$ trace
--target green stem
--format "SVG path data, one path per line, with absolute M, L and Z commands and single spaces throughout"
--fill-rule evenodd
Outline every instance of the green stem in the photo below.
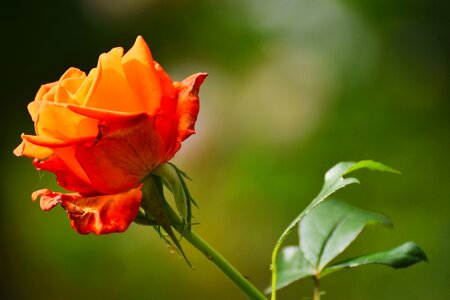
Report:
M 197 249 L 206 256 L 206 258 L 212 262 L 233 282 L 251 299 L 263 299 L 267 300 L 267 298 L 230 264 L 224 257 L 193 231 L 188 231 L 186 226 L 183 223 L 179 216 L 175 213 L 171 207 L 167 207 L 168 216 L 171 221 L 173 227 L 189 242 Z
M 314 283 L 314 295 L 313 299 L 316 300 L 320 300 L 320 288 L 319 279 L 315 276 L 313 277 Z

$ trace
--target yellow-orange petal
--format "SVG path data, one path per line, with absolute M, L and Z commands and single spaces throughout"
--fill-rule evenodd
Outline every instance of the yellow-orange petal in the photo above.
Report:
M 97 68 L 93 68 L 89 73 L 79 88 L 74 95 L 73 103 L 80 106 L 85 105 L 85 104 L 88 100 L 90 96 L 95 90 L 96 89 L 101 77 L 101 72 Z
M 114 111 L 103 109 L 93 108 L 74 105 L 67 105 L 68 109 L 76 113 L 93 119 L 107 121 L 111 121 L 121 119 L 123 120 L 128 119 L 132 119 L 137 117 L 141 115 L 146 115 L 146 112 L 124 112 Z
M 53 102 L 41 101 L 38 110 L 38 116 L 35 125 L 36 133 L 41 136 L 45 136 L 63 140 L 85 137 L 95 137 L 98 132 L 98 121 L 75 113 L 67 108 L 67 104 L 55 103 Z
M 161 107 L 161 101 L 163 96 L 162 89 L 159 77 L 155 68 L 153 59 L 150 51 L 142 36 L 138 36 L 132 48 L 123 56 L 122 61 L 123 67 L 128 83 L 133 91 L 138 95 L 146 112 L 152 114 Z
M 24 156 L 41 160 L 43 160 L 47 158 L 53 154 L 52 150 L 46 147 L 35 145 L 25 140 L 23 140 L 20 145 L 15 148 L 13 152 L 16 156 Z
M 56 82 L 53 82 L 41 85 L 36 95 L 34 100 L 36 101 L 40 100 L 44 100 L 53 101 L 55 90 L 56 84 L 57 86 L 58 81 L 54 81 Z
M 28 111 L 34 123 L 35 121 L 36 123 L 37 119 L 40 105 L 42 102 L 43 101 L 31 101 L 27 106 Z
M 95 77 L 95 82 L 92 83 L 93 89 L 90 90 L 85 102 L 82 106 L 119 111 L 127 112 L 144 111 L 144 106 L 143 104 L 135 92 L 131 89 L 126 77 L 121 60 L 123 52 L 123 48 L 113 48 L 110 52 L 100 55 L 97 68 L 97 73 Z
M 85 80 L 86 74 L 80 70 L 76 68 L 71 67 L 62 75 L 56 87 L 54 98 L 54 102 L 61 103 L 78 103 L 74 98 L 76 93 Z
M 41 208 L 48 211 L 59 203 L 66 211 L 71 222 L 72 227 L 81 234 L 87 234 L 91 233 L 100 234 L 105 234 L 125 231 L 137 215 L 139 208 L 142 195 L 141 189 L 142 185 L 136 187 L 125 192 L 109 195 L 105 195 L 90 197 L 83 197 L 78 194 L 66 194 L 55 192 L 45 189 L 34 192 L 32 196 L 33 200 L 40 198 Z
M 207 73 L 198 73 L 188 77 L 181 82 L 176 84 L 175 88 L 176 87 L 179 91 L 177 107 L 177 111 L 176 113 L 179 119 L 178 122 L 178 136 L 177 140 L 181 142 L 187 138 L 195 132 L 195 124 L 199 110 L 199 89 L 204 80 L 207 76 Z
M 29 135 L 23 134 L 21 136 L 23 140 L 35 145 L 52 149 L 62 148 L 71 146 L 76 144 L 93 140 L 93 138 L 91 137 L 84 137 L 65 140 L 61 140 L 56 138 L 44 136 Z

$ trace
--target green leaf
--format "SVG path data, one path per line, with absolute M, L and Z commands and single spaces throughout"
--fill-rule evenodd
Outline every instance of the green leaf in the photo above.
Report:
M 392 226 L 390 220 L 383 215 L 354 207 L 344 202 L 333 199 L 322 203 L 312 210 L 311 213 L 304 217 L 299 224 L 299 239 L 300 245 L 297 247 L 291 246 L 283 248 L 282 253 L 277 258 L 278 272 L 277 285 L 277 289 L 284 287 L 293 282 L 302 278 L 311 276 L 322 277 L 321 272 L 327 264 L 346 249 L 356 238 L 367 224 L 381 223 L 387 226 Z
M 325 269 L 322 274 L 322 277 L 331 273 L 347 268 L 352 268 L 362 266 L 362 265 L 377 264 L 389 266 L 395 268 L 405 268 L 422 261 L 428 261 L 427 257 L 423 250 L 418 245 L 413 242 L 407 242 L 395 248 L 385 251 L 353 258 L 337 263 Z
M 280 254 L 277 258 L 278 271 L 277 284 L 276 288 L 280 289 L 288 285 L 293 282 L 306 277 L 312 276 L 314 273 L 314 267 L 305 257 L 302 251 L 299 247 L 295 246 L 288 246 L 283 248 Z M 270 293 L 270 287 L 266 292 Z
M 364 161 L 360 161 L 352 166 L 348 169 L 346 171 L 344 174 L 345 175 L 349 173 L 362 168 L 366 168 L 371 170 L 374 171 L 382 171 L 394 173 L 398 174 L 402 173 L 392 168 L 381 163 L 370 160 L 362 160 Z
M 316 270 L 316 274 L 320 274 L 321 270 L 331 261 L 348 247 L 356 238 L 367 224 L 376 223 L 381 223 L 392 227 L 390 220 L 386 217 L 380 214 L 364 210 L 350 205 L 344 202 L 333 199 L 322 203 L 318 206 L 299 223 L 299 233 L 300 247 L 308 261 L 313 265 Z
M 364 168 L 372 170 L 384 171 L 398 173 L 398 172 L 391 168 L 380 163 L 368 160 L 357 162 L 341 162 L 336 165 L 325 174 L 325 181 L 321 190 L 319 193 L 307 207 L 307 208 L 298 215 L 284 231 L 277 241 L 272 254 L 272 263 L 271 267 L 272 271 L 272 299 L 275 299 L 275 292 L 277 280 L 277 269 L 276 260 L 278 251 L 282 243 L 295 226 L 316 206 L 338 190 L 350 184 L 360 182 L 355 178 L 344 178 L 343 176 L 360 169 Z

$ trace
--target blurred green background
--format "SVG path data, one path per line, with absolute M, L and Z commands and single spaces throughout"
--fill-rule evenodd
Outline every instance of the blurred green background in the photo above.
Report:
M 64 210 L 56 208 L 51 212 L 41 212 L 39 204 L 30 202 L 30 193 L 38 188 L 55 187 L 53 175 L 36 172 L 28 159 L 13 157 L 12 150 L 20 141 L 20 132 L 33 133 L 33 126 L 25 107 L 34 96 L 40 84 L 56 80 L 71 65 L 87 71 L 96 66 L 98 55 L 117 45 L 129 49 L 139 33 L 145 37 L 155 58 L 176 81 L 196 72 L 205 71 L 210 74 L 201 90 L 201 110 L 195 135 L 185 142 L 174 162 L 194 179 L 189 186 L 200 207 L 195 213 L 196 230 L 213 245 L 259 288 L 264 289 L 270 282 L 269 262 L 273 244 L 284 229 L 319 191 L 325 171 L 339 161 L 370 159 L 381 161 L 403 172 L 402 176 L 365 172 L 358 173 L 362 183 L 339 193 L 339 197 L 361 207 L 385 213 L 394 220 L 395 230 L 378 227 L 369 228 L 351 248 L 348 256 L 390 248 L 409 240 L 416 241 L 428 254 L 430 261 L 402 270 L 374 266 L 338 273 L 323 280 L 324 299 L 450 299 L 450 195 L 448 186 L 450 165 L 449 32 L 449 1 L 427 1 L 326 0 L 216 1 L 100 0 L 56 1 L 3 1 L 1 5 L 2 54 L 1 165 L 1 243 L 2 299 L 246 299 L 211 263 L 185 244 L 185 248 L 196 270 L 192 271 L 175 255 L 170 254 L 153 229 L 133 224 L 124 234 L 80 236 L 71 229 Z M 302 299 L 313 294 L 311 281 L 293 285 L 280 292 L 279 299 Z M 297 242 L 294 233 L 287 244 Z

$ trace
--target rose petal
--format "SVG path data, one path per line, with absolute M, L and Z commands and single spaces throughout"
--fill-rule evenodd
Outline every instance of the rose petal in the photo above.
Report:
M 52 150 L 46 147 L 38 146 L 31 143 L 25 140 L 23 140 L 21 144 L 14 149 L 13 153 L 17 156 L 24 156 L 34 158 L 41 160 L 43 160 L 47 158 L 53 154 Z
M 37 191 L 32 195 L 33 201 L 40 197 L 42 210 L 49 210 L 59 203 L 67 212 L 73 228 L 81 234 L 87 234 L 91 233 L 100 234 L 104 234 L 125 231 L 137 215 L 142 197 L 141 189 L 142 185 L 119 194 L 97 196 L 93 197 L 83 197 L 78 194 L 66 194 L 54 192 L 46 189 Z
M 135 113 L 127 112 L 121 112 L 102 109 L 85 107 L 73 105 L 68 105 L 67 108 L 76 113 L 93 119 L 107 121 L 112 121 L 120 119 L 124 120 L 127 119 L 133 119 L 141 115 L 146 115 L 146 112 L 133 112 Z
M 94 88 L 90 92 L 83 106 L 89 107 L 112 110 L 116 111 L 129 112 L 144 111 L 144 106 L 139 97 L 131 90 L 124 71 L 121 60 L 123 52 L 123 48 L 113 48 L 110 52 L 100 55 L 98 63 L 96 75 L 92 84 Z
M 157 166 L 166 161 L 168 153 L 163 144 L 155 126 L 157 116 L 151 116 L 142 115 L 134 119 L 109 122 L 102 122 L 99 126 L 100 130 L 99 139 L 95 141 L 77 145 L 75 152 L 75 157 L 80 163 L 93 185 L 103 194 L 111 194 L 128 189 L 135 185 L 139 182 Z
M 93 197 L 75 199 L 71 197 L 63 197 L 61 204 L 66 210 L 71 221 L 71 225 L 75 230 L 81 234 L 87 234 L 91 233 L 100 234 L 104 234 L 125 231 L 136 217 L 139 210 L 140 203 L 142 196 L 141 190 L 142 184 L 140 186 L 123 193 Z
M 98 131 L 97 125 L 98 121 L 78 114 L 68 109 L 66 104 L 55 103 L 46 101 L 41 101 L 38 111 L 39 113 L 35 125 L 36 133 L 40 136 L 45 136 L 63 140 L 86 137 L 94 137 L 97 135 Z
M 156 71 L 151 53 L 146 43 L 142 37 L 138 36 L 132 48 L 123 56 L 122 61 L 123 66 L 128 83 L 133 91 L 138 95 L 147 113 L 152 114 L 159 108 L 161 107 L 162 91 L 160 80 Z
M 88 178 L 77 162 L 78 166 L 69 167 L 60 157 L 61 153 L 59 155 L 55 154 L 49 158 L 45 160 L 34 160 L 33 163 L 37 170 L 43 170 L 51 172 L 55 174 L 58 185 L 62 187 L 67 190 L 77 192 L 83 195 L 95 195 L 100 193 L 93 187 Z
M 47 137 L 35 136 L 30 136 L 22 134 L 23 143 L 13 151 L 18 156 L 24 155 L 38 159 L 39 163 L 35 167 L 47 170 L 52 171 L 56 169 L 60 171 L 60 178 L 61 182 L 66 182 L 67 186 L 71 185 L 71 188 L 65 187 L 70 190 L 79 191 L 90 195 L 93 189 L 83 188 L 83 185 L 92 186 L 90 180 L 81 166 L 75 157 L 75 149 L 73 146 L 78 143 L 78 144 L 94 140 L 91 138 L 74 139 L 69 141 L 63 141 Z M 51 167 L 46 167 L 47 161 L 51 154 L 54 154 L 48 164 Z M 61 163 L 63 164 L 68 168 L 57 167 L 53 166 Z M 77 176 L 73 179 L 76 183 L 70 183 L 70 176 Z M 77 183 L 77 178 L 86 184 Z M 58 160 L 56 163 L 52 160 L 57 158 L 53 156 L 58 156 Z M 49 149 L 51 153 L 46 152 L 42 149 Z M 66 169 L 69 174 L 63 175 Z M 69 178 L 69 179 L 62 178 L 62 176 Z M 78 185 L 80 188 L 75 189 Z
M 59 203 L 61 203 L 62 199 L 62 193 L 54 192 L 48 189 L 41 189 L 34 192 L 33 192 L 31 197 L 33 201 L 36 201 L 39 197 L 40 199 L 40 206 L 42 210 L 47 211 L 51 210 L 54 207 Z M 65 196 L 69 196 L 71 195 L 67 195 Z
M 52 149 L 57 148 L 62 148 L 74 145 L 75 144 L 92 140 L 94 139 L 92 137 L 88 137 L 76 138 L 68 140 L 61 140 L 56 138 L 44 136 L 29 135 L 23 134 L 21 136 L 23 140 L 24 140 L 35 145 L 50 148 Z
M 157 124 L 156 125 L 161 138 L 165 145 L 165 149 L 170 153 L 170 159 L 176 153 L 179 148 L 177 145 L 177 127 L 176 110 L 177 106 L 178 90 L 174 86 L 172 80 L 159 64 L 155 62 L 155 68 L 157 72 L 163 91 L 163 97 L 161 105 L 161 114 L 165 117 L 161 117 L 156 120 Z
M 76 93 L 84 82 L 86 78 L 86 74 L 80 70 L 76 68 L 71 67 L 63 74 L 58 83 L 55 93 L 54 102 L 61 103 L 79 103 L 74 97 Z
M 41 101 L 31 101 L 27 106 L 28 111 L 34 123 L 36 123 L 38 115 L 40 104 L 43 102 Z
M 58 84 L 58 80 L 54 82 L 45 84 L 41 85 L 41 86 L 36 95 L 34 101 L 43 100 L 53 101 L 55 92 L 56 90 L 56 85 Z
M 179 90 L 178 102 L 177 107 L 177 114 L 179 118 L 178 127 L 178 136 L 177 140 L 180 142 L 184 140 L 194 133 L 195 133 L 194 127 L 197 117 L 199 110 L 199 96 L 198 98 L 199 89 L 204 80 L 207 76 L 207 73 L 198 73 L 193 75 L 192 75 L 176 85 L 175 87 Z
M 91 94 L 94 92 L 97 87 L 100 78 L 99 71 L 97 68 L 93 68 L 89 73 L 82 84 L 77 91 L 74 96 L 74 102 L 78 105 L 85 105 L 85 104 L 88 100 Z
M 171 115 L 175 114 L 177 104 L 178 90 L 174 87 L 172 79 L 169 76 L 160 65 L 156 62 L 154 62 L 154 66 L 160 82 L 163 94 L 163 98 L 161 104 L 161 108 L 165 114 Z

